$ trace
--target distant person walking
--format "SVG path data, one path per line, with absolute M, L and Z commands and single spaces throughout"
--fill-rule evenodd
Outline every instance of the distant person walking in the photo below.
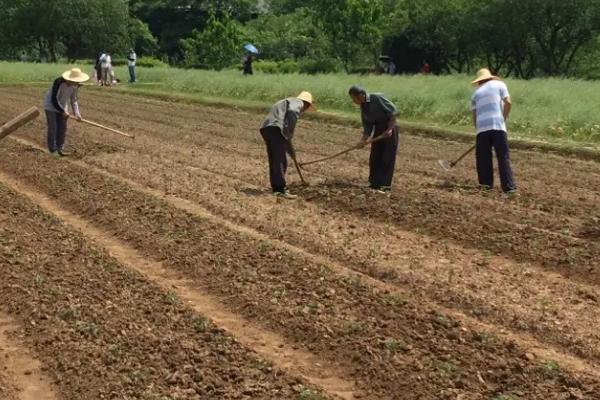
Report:
M 370 188 L 381 193 L 388 193 L 391 189 L 399 141 L 399 129 L 396 123 L 398 112 L 396 106 L 381 93 L 368 93 L 362 88 L 358 86 L 352 86 L 349 91 L 349 95 L 354 103 L 360 106 L 363 129 L 363 135 L 356 148 L 364 147 L 369 138 L 376 138 L 384 134 L 385 138 L 371 144 L 369 184 Z
M 429 75 L 431 71 L 431 68 L 428 62 L 427 61 L 423 61 L 421 68 L 421 73 L 424 75 Z
M 490 190 L 493 186 L 493 164 L 492 147 L 495 151 L 497 159 L 502 190 L 509 195 L 516 195 L 516 185 L 513 178 L 507 136 L 506 122 L 512 109 L 512 105 L 507 86 L 497 77 L 491 74 L 489 70 L 484 68 L 478 71 L 476 79 L 471 84 L 478 86 L 472 96 L 471 105 L 473 120 L 477 133 L 476 144 L 476 162 L 479 184 L 482 189 Z
M 73 115 L 79 120 L 81 120 L 81 116 L 78 103 L 78 91 L 81 83 L 89 80 L 89 76 L 76 67 L 62 74 L 63 75 L 55 80 L 45 96 L 44 107 L 47 119 L 47 144 L 50 154 L 57 156 L 64 156 L 68 155 L 63 151 L 66 136 L 67 126 L 67 122 L 69 118 L 68 107 L 70 105 Z
M 288 199 L 293 199 L 298 197 L 289 193 L 287 189 L 285 175 L 288 167 L 286 152 L 295 157 L 292 141 L 297 121 L 301 114 L 310 109 L 314 109 L 313 101 L 313 97 L 311 93 L 303 91 L 296 97 L 292 97 L 281 100 L 274 104 L 260 128 L 260 132 L 266 144 L 269 167 L 269 171 L 271 187 L 273 192 L 276 196 Z
M 247 52 L 245 56 L 244 56 L 242 60 L 243 66 L 243 74 L 246 75 L 253 75 L 253 69 L 252 64 L 254 60 L 254 54 Z
M 105 86 L 110 86 L 112 82 L 111 69 L 112 71 L 112 60 L 110 54 L 105 53 L 101 59 L 101 77 L 102 85 Z
M 397 70 L 397 68 L 394 62 L 390 59 L 386 66 L 385 71 L 386 74 L 391 75 L 395 75 Z
M 102 84 L 102 61 L 106 55 L 105 53 L 101 53 L 96 60 L 95 63 L 94 67 L 95 71 L 95 76 L 97 84 L 100 85 Z
M 130 78 L 129 83 L 135 83 L 136 81 L 136 66 L 137 56 L 133 48 L 131 48 L 127 57 L 128 62 L 128 66 Z

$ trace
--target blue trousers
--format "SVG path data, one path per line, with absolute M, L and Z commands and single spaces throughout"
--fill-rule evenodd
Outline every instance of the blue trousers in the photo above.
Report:
M 490 130 L 478 134 L 476 141 L 476 162 L 479 184 L 493 187 L 494 181 L 493 172 L 492 147 L 496 154 L 502 190 L 505 192 L 516 189 L 511 166 L 507 135 L 506 131 Z
M 49 111 L 45 111 L 47 119 L 47 142 L 48 150 L 51 152 L 62 150 L 65 142 L 67 127 L 67 120 L 60 114 L 56 112 Z
M 130 78 L 129 82 L 132 83 L 136 82 L 136 77 L 135 66 L 129 66 L 129 72 Z

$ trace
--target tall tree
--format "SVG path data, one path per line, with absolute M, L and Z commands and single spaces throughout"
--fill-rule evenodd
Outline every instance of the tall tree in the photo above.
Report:
M 323 58 L 330 53 L 331 47 L 324 33 L 314 22 L 314 14 L 305 8 L 300 8 L 291 13 L 278 15 L 270 14 L 262 15 L 246 24 L 245 29 L 249 40 L 261 50 L 261 58 L 278 60 L 289 59 L 296 59 L 309 57 L 314 58 Z
M 102 49 L 109 51 L 123 51 L 128 42 L 128 26 L 129 20 L 127 4 L 122 0 L 89 0 L 85 1 L 69 0 L 0 0 L 0 6 L 10 17 L 4 26 L 6 38 L 13 48 L 23 48 L 35 45 L 41 58 L 54 62 L 58 60 L 59 55 L 65 55 L 71 59 L 91 56 Z
M 545 75 L 554 75 L 558 74 L 565 75 L 570 72 L 575 56 L 580 49 L 600 32 L 600 0 L 530 0 L 523 2 L 510 0 L 514 7 L 522 11 L 522 15 L 531 27 L 531 34 L 537 45 L 542 56 L 540 67 Z
M 211 15 L 215 15 L 218 18 L 225 15 L 229 15 L 234 19 L 244 22 L 256 15 L 256 1 L 250 0 L 130 0 L 129 2 L 133 15 L 148 24 L 151 31 L 158 39 L 160 52 L 167 55 L 170 59 L 176 62 L 183 57 L 180 46 L 180 40 L 192 36 L 193 30 L 203 31 Z
M 219 18 L 215 15 L 212 15 L 203 31 L 194 31 L 192 37 L 186 39 L 182 39 L 180 43 L 184 56 L 184 61 L 187 66 L 207 68 L 219 70 L 229 66 L 237 60 L 243 45 L 243 32 L 238 22 L 234 21 L 228 15 L 224 15 Z
M 348 72 L 352 64 L 356 61 L 358 55 L 365 52 L 370 54 L 372 62 L 376 63 L 380 51 L 384 19 L 383 18 L 383 0 L 332 0 L 328 1 L 314 0 L 310 4 L 315 13 L 315 17 L 321 27 L 331 41 L 333 53 L 343 62 L 345 68 Z

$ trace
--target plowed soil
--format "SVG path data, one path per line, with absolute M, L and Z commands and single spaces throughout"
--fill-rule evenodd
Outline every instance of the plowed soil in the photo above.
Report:
M 385 399 L 597 399 L 600 393 L 600 334 L 598 330 L 600 303 L 600 166 L 596 163 L 529 151 L 512 153 L 521 196 L 510 200 L 497 191 L 485 194 L 476 191 L 472 161 L 468 159 L 449 174 L 437 170 L 437 158 L 452 158 L 463 151 L 464 144 L 403 135 L 392 196 L 379 195 L 365 189 L 368 153 L 359 151 L 330 162 L 307 167 L 308 188 L 299 187 L 291 170 L 288 178 L 301 199 L 280 203 L 268 194 L 264 149 L 256 129 L 263 116 L 241 111 L 180 104 L 83 89 L 81 99 L 84 117 L 136 134 L 135 142 L 71 122 L 68 143 L 74 154 L 70 159 L 55 159 L 31 147 L 44 144 L 44 125 L 41 120 L 19 131 L 20 142 L 8 138 L 0 143 L 0 171 L 38 190 L 64 207 L 221 299 L 231 311 L 286 338 L 290 344 L 320 356 L 357 385 L 356 398 Z M 79 290 L 80 298 L 36 304 L 41 295 L 28 296 L 18 289 L 3 290 L 2 302 L 12 315 L 46 315 L 44 331 L 22 319 L 30 343 L 53 373 L 68 399 L 81 392 L 84 381 L 96 395 L 147 398 L 152 395 L 191 396 L 190 388 L 201 398 L 308 398 L 319 390 L 305 391 L 306 382 L 254 366 L 252 351 L 234 343 L 226 360 L 207 358 L 205 366 L 223 393 L 197 392 L 199 373 L 175 388 L 164 377 L 170 367 L 193 362 L 168 345 L 160 347 L 165 336 L 213 352 L 228 336 L 215 327 L 198 336 L 194 330 L 194 313 L 177 302 L 165 304 L 165 293 L 122 266 L 97 268 L 111 258 L 70 230 L 62 236 L 43 224 L 58 222 L 17 201 L 5 190 L 6 237 L 21 241 L 18 253 L 11 246 L 3 257 L 26 254 L 27 266 L 8 275 L 31 293 L 37 283 L 24 280 L 44 267 L 43 278 Z M 102 349 L 122 326 L 152 326 L 153 335 L 143 334 L 127 342 L 127 374 L 102 365 L 99 348 L 73 340 L 74 334 L 86 336 L 59 316 L 61 308 L 73 309 L 74 321 L 101 326 L 99 337 L 87 338 Z M 340 150 L 357 139 L 358 133 L 342 125 L 300 121 L 295 147 L 305 161 Z M 41 100 L 42 90 L 2 87 L 0 118 L 7 119 Z M 257 392 L 245 393 L 226 377 L 232 370 Z M 100 305 L 106 298 L 128 313 L 120 314 Z M 143 380 L 128 376 L 143 366 Z M 138 293 L 122 299 L 123 286 Z

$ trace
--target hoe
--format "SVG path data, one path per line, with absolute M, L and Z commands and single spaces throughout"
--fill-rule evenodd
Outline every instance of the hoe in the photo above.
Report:
M 0 140 L 7 136 L 18 129 L 39 116 L 40 112 L 36 107 L 31 107 L 31 108 L 6 123 L 0 127 Z
M 457 159 L 455 161 L 443 160 L 438 160 L 438 163 L 443 170 L 448 171 L 458 164 L 460 161 L 474 150 L 476 146 L 474 145 L 470 148 Z

